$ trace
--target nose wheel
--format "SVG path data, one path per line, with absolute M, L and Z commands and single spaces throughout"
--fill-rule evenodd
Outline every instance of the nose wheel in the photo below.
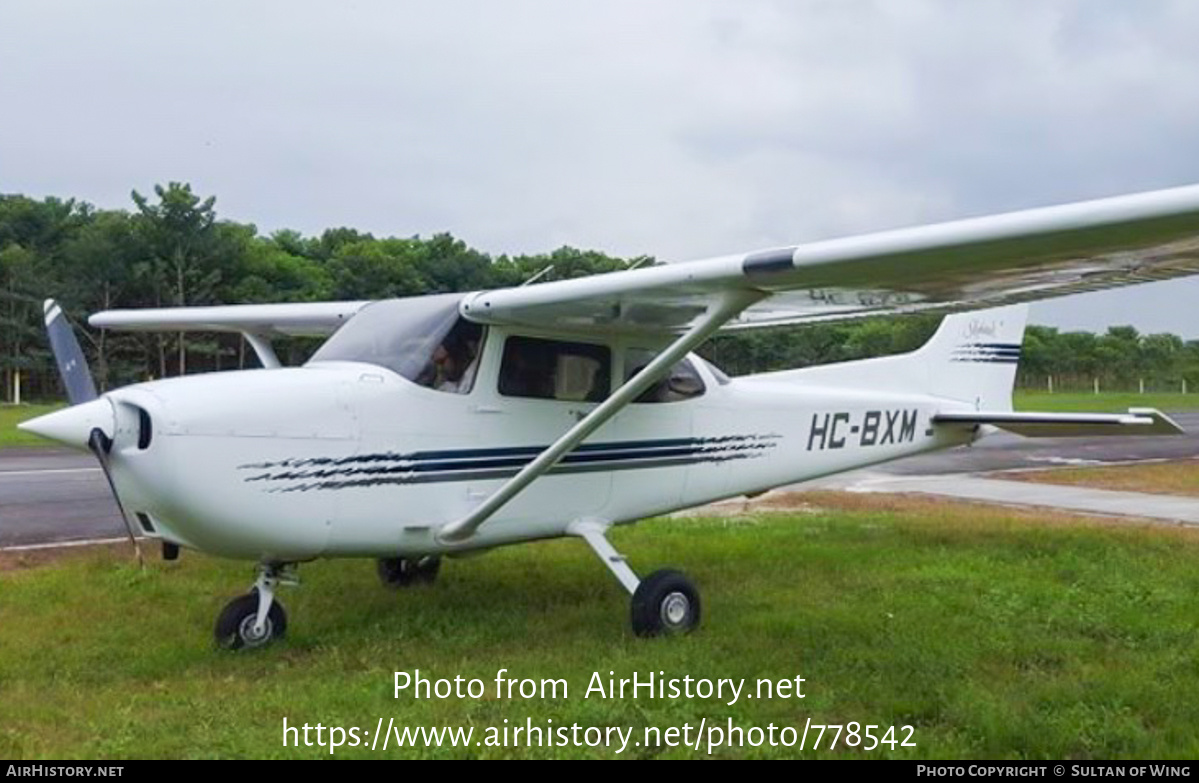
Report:
M 260 567 L 258 578 L 250 592 L 233 599 L 223 609 L 217 619 L 214 631 L 215 640 L 219 648 L 233 650 L 262 647 L 285 635 L 287 624 L 286 614 L 282 606 L 274 597 L 275 587 L 280 584 L 295 584 L 299 580 L 281 564 L 266 564 Z

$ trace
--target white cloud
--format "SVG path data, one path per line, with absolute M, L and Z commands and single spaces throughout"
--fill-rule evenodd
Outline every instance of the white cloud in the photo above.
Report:
M 398 236 L 448 230 L 491 252 L 538 252 L 564 243 L 676 259 L 1199 181 L 1199 6 L 1192 2 L 1097 0 L 905 0 L 577 2 L 541 0 L 316 3 L 223 1 L 198 4 L 29 0 L 0 4 L 0 191 L 79 196 L 104 206 L 128 206 L 128 191 L 172 179 L 189 180 L 231 218 L 310 232 L 341 224 Z

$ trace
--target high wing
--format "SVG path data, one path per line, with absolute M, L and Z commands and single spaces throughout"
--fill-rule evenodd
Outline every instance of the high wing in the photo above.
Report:
M 624 332 L 669 336 L 683 333 L 726 297 L 736 296 L 751 304 L 721 326 L 726 329 L 854 318 L 872 314 L 961 311 L 1199 274 L 1199 184 L 1185 187 L 898 230 L 697 261 L 673 263 L 582 278 L 474 293 L 463 300 L 462 313 L 473 321 L 579 334 Z M 89 318 L 92 327 L 134 330 L 239 332 L 265 338 L 287 335 L 329 335 L 370 301 L 352 301 L 104 311 Z
M 97 328 L 144 331 L 213 331 L 238 332 L 266 337 L 287 336 L 319 336 L 332 334 L 369 301 L 263 304 L 103 311 L 90 317 L 89 324 Z
M 580 333 L 613 332 L 681 334 L 726 295 L 745 293 L 753 303 L 724 325 L 725 329 L 919 311 L 959 311 L 1199 274 L 1199 185 L 827 241 L 699 261 L 669 264 L 584 278 L 476 293 L 463 301 L 462 314 L 477 322 Z

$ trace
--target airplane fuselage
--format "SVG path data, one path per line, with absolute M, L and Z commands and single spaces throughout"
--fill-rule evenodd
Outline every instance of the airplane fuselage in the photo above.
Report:
M 235 372 L 150 382 L 109 393 L 119 411 L 112 472 L 122 498 L 144 533 L 224 556 L 261 560 L 300 561 L 319 557 L 414 556 L 467 550 L 564 535 L 572 522 L 622 523 L 970 441 L 973 431 L 931 426 L 930 416 L 954 406 L 943 398 L 795 382 L 797 373 L 719 380 L 699 361 L 705 392 L 696 398 L 673 402 L 631 404 L 492 518 L 465 544 L 447 545 L 436 538 L 438 528 L 465 515 L 597 404 L 500 396 L 494 381 L 497 368 L 484 361 L 471 394 L 450 394 L 419 386 L 375 365 L 330 362 L 283 370 Z M 144 417 L 150 420 L 148 437 L 140 434 Z

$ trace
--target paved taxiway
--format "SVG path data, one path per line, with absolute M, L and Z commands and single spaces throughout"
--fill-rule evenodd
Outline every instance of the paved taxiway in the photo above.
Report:
M 918 492 L 987 501 L 1061 507 L 1079 511 L 1159 518 L 1199 524 L 1199 500 L 1007 482 L 975 477 L 941 478 L 948 474 L 969 474 L 999 470 L 1116 462 L 1189 458 L 1199 456 L 1199 411 L 1174 414 L 1174 418 L 1189 434 L 1178 437 L 1132 437 L 1072 439 L 1026 439 L 1004 434 L 993 435 L 970 447 L 923 455 L 822 481 L 819 485 L 863 491 Z M 120 537 L 126 533 L 100 470 L 89 455 L 51 448 L 0 450 L 0 548 L 57 542 Z
M 831 479 L 799 485 L 793 489 L 831 489 L 854 492 L 923 494 L 1001 505 L 1045 507 L 1084 514 L 1145 519 L 1189 525 L 1199 525 L 1199 498 L 1024 482 L 972 475 L 898 475 L 867 471 L 857 471 Z

